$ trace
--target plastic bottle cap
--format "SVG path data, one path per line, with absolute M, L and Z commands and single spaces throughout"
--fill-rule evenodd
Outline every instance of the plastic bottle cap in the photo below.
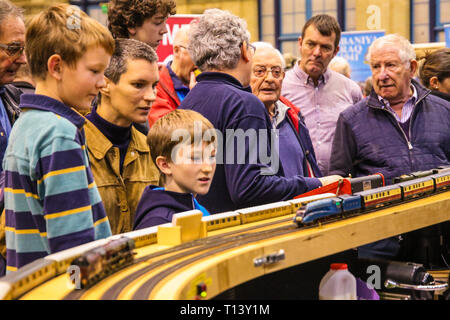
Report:
M 343 263 L 333 263 L 332 265 L 331 263 L 330 269 L 335 270 L 343 270 L 348 269 L 348 268 L 347 264 Z

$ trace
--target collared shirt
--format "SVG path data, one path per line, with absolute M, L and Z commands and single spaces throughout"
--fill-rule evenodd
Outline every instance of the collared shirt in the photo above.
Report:
M 402 112 L 401 119 L 398 115 L 392 108 L 390 105 L 389 101 L 385 99 L 378 95 L 378 97 L 379 101 L 383 103 L 383 109 L 386 109 L 392 112 L 399 123 L 404 123 L 409 120 L 415 105 L 415 103 L 417 100 L 417 92 L 416 88 L 412 85 L 411 86 L 411 90 L 413 91 L 413 95 L 406 101 L 402 108 Z
M 281 94 L 291 101 L 292 103 L 300 108 L 305 120 L 306 125 L 309 131 L 315 152 L 319 168 L 324 175 L 327 175 L 329 170 L 329 161 L 331 154 L 331 148 L 338 117 L 341 111 L 361 100 L 363 96 L 360 87 L 353 81 L 340 74 L 329 69 L 327 69 L 320 79 L 317 86 L 315 86 L 313 80 L 296 64 L 293 69 L 288 71 L 283 82 Z

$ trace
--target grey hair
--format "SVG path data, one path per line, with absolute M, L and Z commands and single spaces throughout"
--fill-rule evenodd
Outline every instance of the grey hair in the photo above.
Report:
M 416 56 L 414 48 L 408 40 L 402 36 L 397 34 L 390 34 L 376 39 L 370 46 L 367 54 L 366 58 L 370 63 L 372 51 L 375 47 L 382 47 L 388 44 L 394 45 L 398 50 L 398 54 L 400 59 L 408 68 L 411 60 L 415 60 Z
M 219 70 L 230 69 L 234 69 L 238 64 L 241 54 L 241 46 L 244 41 L 249 44 L 250 34 L 247 29 L 247 23 L 242 19 L 232 14 L 228 11 L 224 11 L 219 9 L 209 9 L 204 11 L 201 17 L 192 21 L 190 25 L 188 51 L 193 61 L 200 70 L 205 71 L 215 69 Z
M 0 36 L 2 33 L 2 27 L 4 20 L 6 20 L 9 16 L 13 16 L 18 17 L 24 20 L 23 14 L 24 10 L 23 9 L 18 7 L 9 1 L 7 0 L 0 0 Z
M 280 51 L 274 47 L 273 46 L 273 45 L 267 42 L 253 42 L 252 45 L 255 46 L 256 50 L 265 48 L 273 50 L 279 57 L 280 58 L 283 70 L 286 68 L 286 63 L 284 58 Z

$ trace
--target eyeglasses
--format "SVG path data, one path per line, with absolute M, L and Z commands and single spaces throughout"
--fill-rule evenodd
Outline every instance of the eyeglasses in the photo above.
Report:
M 253 74 L 257 77 L 261 78 L 266 76 L 268 72 L 271 72 L 272 76 L 277 79 L 281 77 L 283 73 L 283 71 L 281 67 L 273 67 L 270 69 L 265 68 L 267 67 L 261 66 L 256 66 L 253 70 Z
M 251 48 L 253 52 L 253 55 L 256 51 L 256 47 L 253 45 L 249 43 L 247 43 L 247 48 Z M 242 41 L 239 46 L 240 48 L 243 44 L 243 43 Z
M 249 43 L 248 44 L 248 45 L 251 49 L 252 48 L 254 54 L 256 51 L 256 47 L 253 45 Z
M 0 48 L 4 50 L 7 54 L 7 55 L 12 57 L 15 56 L 19 56 L 23 53 L 25 46 L 19 43 L 14 42 L 16 43 L 4 44 L 0 44 Z

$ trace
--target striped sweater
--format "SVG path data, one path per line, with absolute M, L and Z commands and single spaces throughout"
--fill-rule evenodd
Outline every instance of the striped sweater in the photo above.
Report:
M 13 127 L 3 163 L 5 174 L 5 206 L 7 262 L 7 272 L 13 271 L 37 259 L 49 254 L 112 235 L 110 225 L 90 169 L 83 128 L 85 120 L 81 115 L 60 102 L 42 95 L 32 94 L 22 94 L 21 101 L 22 114 Z

